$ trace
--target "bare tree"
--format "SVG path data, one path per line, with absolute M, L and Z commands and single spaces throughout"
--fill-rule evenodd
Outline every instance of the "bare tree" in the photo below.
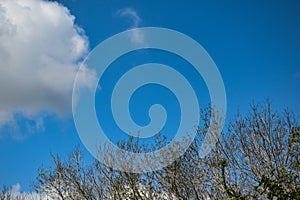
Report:
M 154 199 L 175 199 L 179 200 L 196 199 L 294 199 L 300 199 L 300 173 L 300 130 L 298 121 L 294 114 L 286 110 L 280 113 L 272 110 L 270 105 L 267 101 L 265 104 L 251 104 L 249 112 L 243 115 L 238 113 L 234 119 L 228 123 L 214 149 L 204 158 L 199 157 L 199 151 L 209 130 L 219 128 L 218 120 L 223 120 L 211 108 L 203 109 L 201 113 L 201 126 L 196 127 L 196 137 L 186 152 L 171 164 L 161 169 L 145 173 L 135 173 L 129 170 L 117 171 L 105 166 L 96 160 L 92 165 L 84 165 L 79 149 L 69 156 L 65 161 L 56 156 L 52 156 L 54 168 L 40 168 L 35 187 L 39 192 L 44 193 L 55 199 L 131 199 L 135 200 Z M 154 145 L 142 144 L 136 137 L 119 143 L 120 148 L 134 152 L 151 151 L 165 145 L 167 141 L 165 137 L 157 136 Z M 104 153 L 108 161 L 121 163 L 126 159 L 135 159 L 110 153 L 108 148 Z M 167 153 L 163 152 L 157 159 L 166 159 Z M 169 154 L 176 154 L 176 148 L 172 150 Z M 178 143 L 178 148 L 183 144 Z M 152 163 L 147 163 L 150 168 Z M 145 157 L 145 162 L 149 162 Z
M 45 194 L 40 194 L 33 192 L 21 192 L 19 191 L 20 187 L 18 184 L 10 188 L 6 187 L 8 186 L 3 186 L 1 191 L 0 192 L 0 200 L 48 200 L 48 199 Z
M 295 132 L 299 125 L 294 114 L 286 110 L 281 113 L 273 111 L 269 102 L 264 104 L 252 104 L 249 112 L 245 115 L 238 114 L 234 120 L 229 124 L 227 132 L 223 134 L 220 140 L 218 148 L 221 150 L 223 159 L 219 162 L 223 179 L 223 185 L 226 190 L 227 195 L 230 197 L 238 196 L 245 199 L 265 199 L 267 198 L 272 199 L 276 197 L 277 199 L 291 199 L 298 198 L 293 193 L 300 189 L 299 176 L 299 131 Z M 286 193 L 284 198 L 282 198 L 282 193 Z M 279 188 L 273 188 L 276 184 Z

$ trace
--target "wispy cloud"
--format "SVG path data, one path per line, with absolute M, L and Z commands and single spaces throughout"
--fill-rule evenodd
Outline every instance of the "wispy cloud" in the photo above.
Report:
M 134 27 L 138 27 L 142 21 L 140 17 L 137 13 L 133 8 L 125 8 L 121 9 L 117 11 L 117 15 L 118 15 L 122 17 L 126 17 L 130 19 L 132 23 L 133 28 Z
M 145 43 L 145 39 L 144 34 L 140 29 L 134 29 L 134 28 L 138 28 L 141 25 L 142 21 L 141 17 L 138 15 L 137 11 L 132 8 L 125 8 L 118 10 L 116 14 L 120 17 L 126 18 L 130 20 L 131 24 L 130 28 L 133 28 L 133 29 L 129 37 L 132 43 L 142 44 Z
M 294 74 L 294 76 L 296 79 L 300 79 L 300 72 L 298 72 Z

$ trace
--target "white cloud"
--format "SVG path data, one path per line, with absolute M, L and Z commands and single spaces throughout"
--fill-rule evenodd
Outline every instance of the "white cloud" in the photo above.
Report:
M 54 114 L 60 116 L 64 116 L 71 113 L 72 89 L 76 73 L 78 69 L 80 60 L 87 54 L 88 48 L 88 40 L 83 30 L 74 23 L 75 17 L 71 15 L 68 9 L 56 2 L 52 2 L 41 0 L 0 0 L 0 127 L 8 123 L 13 123 L 15 120 L 15 114 L 20 114 L 25 117 L 33 119 L 42 113 Z M 88 85 L 95 81 L 95 74 L 87 69 L 82 71 L 86 80 L 82 80 L 82 84 Z
M 126 18 L 130 20 L 131 24 L 132 24 L 130 28 L 135 28 L 139 27 L 142 21 L 142 20 L 136 11 L 132 8 L 124 8 L 119 10 L 118 9 L 117 14 L 118 16 Z M 130 39 L 132 43 L 145 43 L 145 39 L 144 34 L 141 30 L 137 29 L 133 29 L 132 34 L 129 35 Z
M 41 194 L 36 192 L 21 192 L 21 188 L 20 184 L 17 183 L 11 187 L 11 190 L 7 191 L 6 195 L 10 196 L 10 199 L 14 199 L 35 200 L 47 200 L 60 199 L 62 198 L 57 195 L 55 195 L 56 191 L 52 192 L 51 193 L 52 189 L 45 193 L 49 194 L 52 193 L 51 197 L 45 194 Z M 173 195 L 169 195 L 165 192 L 161 192 L 159 193 L 153 193 L 151 196 L 154 200 L 167 200 L 171 199 L 176 200 L 178 199 Z M 150 198 L 150 194 L 151 193 L 147 190 L 148 189 L 140 184 L 138 185 L 139 189 L 138 190 L 140 195 L 143 197 Z M 133 192 L 131 188 L 125 186 L 125 189 L 124 194 L 126 194 L 127 198 L 126 197 L 122 198 L 125 200 L 129 200 L 133 196 Z M 71 194 L 63 193 L 65 194 L 61 194 L 67 199 L 69 199 L 68 197 L 72 196 Z M 114 199 L 113 197 L 109 197 L 105 199 L 108 200 Z
M 39 194 L 35 192 L 20 192 L 21 188 L 20 184 L 16 184 L 11 187 L 11 190 L 7 191 L 6 194 L 6 199 L 15 199 L 32 200 L 51 200 L 51 198 L 43 194 Z

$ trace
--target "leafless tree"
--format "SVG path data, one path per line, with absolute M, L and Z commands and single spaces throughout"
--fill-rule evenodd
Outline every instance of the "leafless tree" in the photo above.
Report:
M 68 159 L 63 161 L 60 157 L 52 156 L 54 166 L 49 168 L 40 168 L 35 187 L 39 193 L 45 193 L 54 199 L 131 199 L 135 200 L 152 199 L 175 199 L 179 200 L 196 199 L 300 199 L 300 153 L 300 132 L 299 123 L 296 116 L 287 110 L 282 112 L 272 111 L 270 103 L 260 104 L 251 104 L 249 112 L 245 114 L 238 113 L 235 118 L 226 125 L 214 149 L 204 158 L 200 158 L 199 151 L 207 133 L 211 121 L 214 130 L 219 128 L 218 120 L 223 120 L 211 108 L 203 109 L 201 113 L 201 125 L 195 127 L 196 136 L 192 143 L 185 153 L 168 166 L 152 172 L 138 173 L 129 170 L 125 171 L 117 171 L 105 166 L 95 159 L 93 165 L 84 165 L 81 152 L 77 150 L 69 155 Z M 167 142 L 166 138 L 157 136 L 154 145 L 142 144 L 138 139 L 132 138 L 119 144 L 121 148 L 135 152 L 142 151 L 150 151 L 164 146 Z M 107 159 L 113 162 L 121 162 L 125 159 L 132 159 L 109 154 L 109 149 L 105 154 Z M 158 159 L 165 159 L 166 154 L 162 154 Z M 172 153 L 176 153 L 175 148 Z

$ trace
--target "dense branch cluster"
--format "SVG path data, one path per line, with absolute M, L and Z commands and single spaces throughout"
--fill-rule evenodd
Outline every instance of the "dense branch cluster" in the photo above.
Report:
M 47 168 L 40 168 L 38 176 L 34 186 L 38 193 L 46 195 L 48 199 L 77 200 L 120 199 L 124 200 L 165 199 L 185 200 L 192 199 L 288 199 L 300 199 L 300 127 L 296 115 L 286 110 L 280 113 L 272 110 L 270 104 L 252 104 L 248 113 L 243 115 L 238 113 L 233 120 L 228 123 L 221 134 L 216 146 L 204 159 L 199 156 L 199 151 L 204 138 L 207 134 L 210 121 L 213 121 L 213 130 L 218 128 L 218 121 L 223 119 L 215 113 L 210 108 L 202 110 L 201 117 L 202 121 L 200 126 L 195 127 L 196 137 L 186 152 L 170 165 L 159 170 L 140 174 L 128 171 L 117 171 L 103 165 L 97 159 L 90 165 L 85 164 L 79 149 L 75 151 L 65 160 L 57 156 L 52 156 L 54 166 Z M 167 142 L 166 138 L 157 136 L 154 145 L 141 144 L 138 139 L 132 138 L 119 144 L 124 149 L 136 152 L 157 149 Z M 123 157 L 111 156 L 107 150 L 107 159 L 122 161 Z M 164 154 L 158 159 L 163 159 Z

